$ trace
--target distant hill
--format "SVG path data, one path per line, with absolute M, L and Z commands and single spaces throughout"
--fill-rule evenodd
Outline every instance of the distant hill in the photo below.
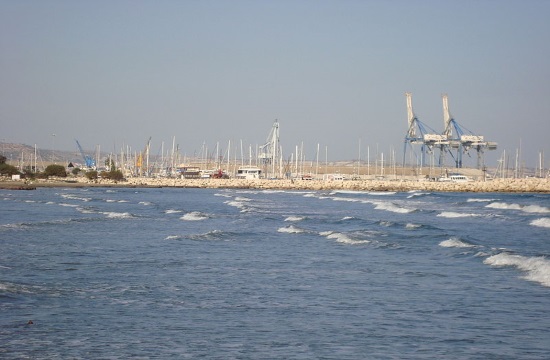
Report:
M 0 143 L 0 153 L 6 157 L 9 164 L 16 165 L 20 164 L 22 162 L 25 164 L 30 164 L 35 162 L 35 148 L 26 144 L 14 143 Z M 75 149 L 75 151 L 60 151 L 62 150 L 55 151 L 51 149 L 44 149 L 36 148 L 36 162 L 39 167 L 53 163 L 56 163 L 65 165 L 71 162 L 81 164 L 83 160 L 79 152 Z

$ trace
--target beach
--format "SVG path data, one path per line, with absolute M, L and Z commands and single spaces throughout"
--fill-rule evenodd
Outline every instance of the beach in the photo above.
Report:
M 284 179 L 256 179 L 252 180 L 234 179 L 188 179 L 154 178 L 135 177 L 119 182 L 104 179 L 90 180 L 83 178 L 49 179 L 29 181 L 17 180 L 13 181 L 7 179 L 0 181 L 0 189 L 10 189 L 31 190 L 40 187 L 166 187 L 189 188 L 210 188 L 282 190 L 306 190 L 317 191 L 328 190 L 371 191 L 392 191 L 396 192 L 417 191 L 446 192 L 500 192 L 523 193 L 550 193 L 550 178 L 497 179 L 486 181 L 454 182 L 424 181 L 407 179 L 363 180 L 328 181 L 316 180 Z

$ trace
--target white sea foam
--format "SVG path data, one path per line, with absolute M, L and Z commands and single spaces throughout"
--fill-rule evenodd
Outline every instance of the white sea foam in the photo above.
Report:
M 374 206 L 375 204 L 375 209 L 380 210 L 388 211 L 398 213 L 410 213 L 416 210 L 398 206 L 390 202 L 373 202 Z
M 500 202 L 493 202 L 485 206 L 488 208 L 500 209 L 513 210 L 521 210 L 521 206 L 518 204 L 511 204 Z
M 144 201 L 139 202 L 140 205 L 148 206 L 153 204 L 150 202 Z
M 355 217 L 350 216 L 346 216 L 341 219 L 342 221 L 351 220 L 355 219 Z
M 466 202 L 492 202 L 498 199 L 490 199 L 474 198 L 470 198 L 466 200 L 468 201 Z
M 91 198 L 80 197 L 70 194 L 61 194 L 60 196 L 66 199 L 75 200 L 77 200 L 87 202 L 91 200 Z
M 550 228 L 550 218 L 541 218 L 531 221 L 530 225 L 541 227 Z
M 0 229 L 10 229 L 8 230 L 17 229 L 24 229 L 28 228 L 28 226 L 24 224 L 18 223 L 14 223 L 10 224 L 4 224 L 0 225 Z
M 79 205 L 74 204 L 60 203 L 59 204 L 60 206 L 69 207 L 78 207 Z
M 407 198 L 412 198 L 420 196 L 429 195 L 430 195 L 430 193 L 420 192 L 412 192 L 411 195 L 407 196 Z
M 298 216 L 290 216 L 286 218 L 285 219 L 284 221 L 296 222 L 304 220 L 304 217 Z
M 92 209 L 79 207 L 78 206 L 77 211 L 78 211 L 83 214 L 92 214 L 97 212 L 92 210 L 90 210 Z
M 181 236 L 177 235 L 170 235 L 166 237 L 165 240 L 174 240 L 181 239 Z
M 347 235 L 343 233 L 336 232 L 330 231 L 326 231 L 328 232 L 321 232 L 320 235 L 324 236 L 328 239 L 332 239 L 339 243 L 347 244 L 352 245 L 367 244 L 371 242 L 368 240 L 361 240 L 353 239 Z
M 377 196 L 394 195 L 397 193 L 395 192 L 390 191 L 387 191 L 383 192 L 368 192 L 369 195 Z
M 245 206 L 243 202 L 237 201 L 225 201 L 227 202 L 224 202 L 230 206 L 236 207 L 242 210 L 246 207 Z
M 405 226 L 405 228 L 410 229 L 414 229 L 419 228 L 423 225 L 411 223 L 407 223 Z
M 190 212 L 183 215 L 180 219 L 188 221 L 198 221 L 208 219 L 208 217 L 207 215 L 197 211 L 192 211 L 194 212 Z
M 118 212 L 103 212 L 103 214 L 107 215 L 108 218 L 122 218 L 120 219 L 129 218 L 133 218 L 132 214 L 131 214 L 127 212 L 122 213 Z
M 470 244 L 463 241 L 458 238 L 454 237 L 450 238 L 450 239 L 440 242 L 439 246 L 445 247 L 464 248 L 468 248 L 475 247 L 475 245 Z
M 168 209 L 164 211 L 167 214 L 180 213 L 183 211 L 179 210 L 172 209 Z
M 549 208 L 537 205 L 529 205 L 522 208 L 522 211 L 529 213 L 550 213 L 550 209 Z
M 240 202 L 247 202 L 252 200 L 249 198 L 237 196 L 234 200 Z
M 488 265 L 498 267 L 509 266 L 513 266 L 526 273 L 523 278 L 527 280 L 537 282 L 547 287 L 550 287 L 550 261 L 544 257 L 527 257 L 519 255 L 515 255 L 503 252 L 489 257 L 484 260 L 484 263 Z
M 285 227 L 278 228 L 278 232 L 285 233 L 303 233 L 305 230 L 299 228 L 292 225 Z
M 511 204 L 500 202 L 494 202 L 486 205 L 487 208 L 491 208 L 509 210 L 520 210 L 529 213 L 550 213 L 550 208 L 537 205 L 530 205 L 524 206 L 517 204 Z
M 473 217 L 477 217 L 482 215 L 470 213 L 466 213 L 448 212 L 443 212 L 439 214 L 438 213 L 437 217 L 452 218 L 456 218 Z
M 357 202 L 361 200 L 357 199 L 351 198 L 338 197 L 334 197 L 331 199 L 335 201 L 352 202 Z
M 302 196 L 305 197 L 314 197 L 317 195 L 314 193 L 306 193 Z
M 226 233 L 220 230 L 211 230 L 206 233 L 189 235 L 188 238 L 194 240 L 224 240 L 227 238 Z

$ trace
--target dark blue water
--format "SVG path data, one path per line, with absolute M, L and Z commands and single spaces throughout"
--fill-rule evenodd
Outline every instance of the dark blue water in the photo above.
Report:
M 143 358 L 276 359 L 545 359 L 550 358 L 550 195 L 434 193 L 297 192 L 190 189 L 56 189 L 29 191 L 0 191 L 0 359 L 98 358 L 107 359 Z

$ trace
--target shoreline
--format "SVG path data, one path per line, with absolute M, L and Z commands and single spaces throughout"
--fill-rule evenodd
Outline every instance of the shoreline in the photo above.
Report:
M 126 181 L 120 182 L 105 180 L 90 181 L 86 179 L 59 179 L 37 180 L 29 182 L 14 180 L 0 180 L 0 189 L 15 190 L 34 190 L 41 187 L 109 187 L 132 188 L 162 188 L 166 187 L 181 188 L 217 188 L 273 190 L 304 190 L 315 191 L 332 190 L 398 192 L 421 191 L 444 192 L 483 192 L 487 193 L 496 192 L 523 193 L 550 193 L 550 178 L 498 179 L 483 182 L 479 181 L 460 183 L 428 181 L 400 180 L 356 180 L 334 181 L 304 180 L 277 180 L 259 179 L 251 180 L 229 179 L 170 179 L 148 178 L 131 178 Z

